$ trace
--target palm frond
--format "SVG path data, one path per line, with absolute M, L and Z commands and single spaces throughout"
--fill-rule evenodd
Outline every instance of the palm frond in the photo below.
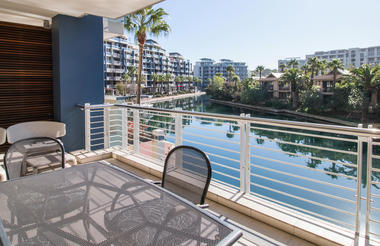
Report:
M 160 22 L 153 25 L 150 28 L 151 33 L 155 36 L 165 35 L 165 36 L 169 34 L 171 30 L 170 26 L 164 21 L 160 21 Z

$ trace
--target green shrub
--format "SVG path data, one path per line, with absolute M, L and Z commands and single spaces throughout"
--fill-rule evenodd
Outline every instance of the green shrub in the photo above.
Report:
M 323 109 L 323 96 L 320 90 L 320 86 L 313 86 L 310 90 L 301 91 L 299 97 L 300 109 L 305 112 L 310 113 L 318 113 L 322 111 Z

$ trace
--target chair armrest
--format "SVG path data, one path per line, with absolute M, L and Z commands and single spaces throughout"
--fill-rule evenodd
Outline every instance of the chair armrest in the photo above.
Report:
M 209 204 L 197 204 L 198 207 L 204 209 L 208 208 L 209 206 Z

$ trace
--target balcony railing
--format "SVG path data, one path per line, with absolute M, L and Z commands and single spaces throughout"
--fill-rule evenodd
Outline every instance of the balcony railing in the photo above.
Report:
M 355 239 L 360 235 L 379 239 L 380 223 L 380 130 L 339 126 L 251 117 L 247 115 L 236 116 L 125 105 L 91 105 L 87 104 L 83 107 L 85 112 L 85 146 L 88 151 L 116 146 L 120 146 L 134 154 L 155 160 L 162 164 L 168 150 L 171 146 L 184 144 L 199 147 L 209 155 L 213 169 L 213 180 L 239 190 L 241 192 L 262 198 L 280 205 L 351 230 Z

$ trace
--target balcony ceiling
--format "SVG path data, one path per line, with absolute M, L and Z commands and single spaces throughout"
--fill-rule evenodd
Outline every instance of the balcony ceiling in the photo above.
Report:
M 164 0 L 22 0 L 24 1 L 16 0 L 0 0 L 0 21 L 12 22 L 39 26 L 43 26 L 43 21 L 47 20 L 51 21 L 51 18 L 58 14 L 69 15 L 69 16 L 80 17 L 87 14 L 115 19 L 140 9 L 162 1 Z

